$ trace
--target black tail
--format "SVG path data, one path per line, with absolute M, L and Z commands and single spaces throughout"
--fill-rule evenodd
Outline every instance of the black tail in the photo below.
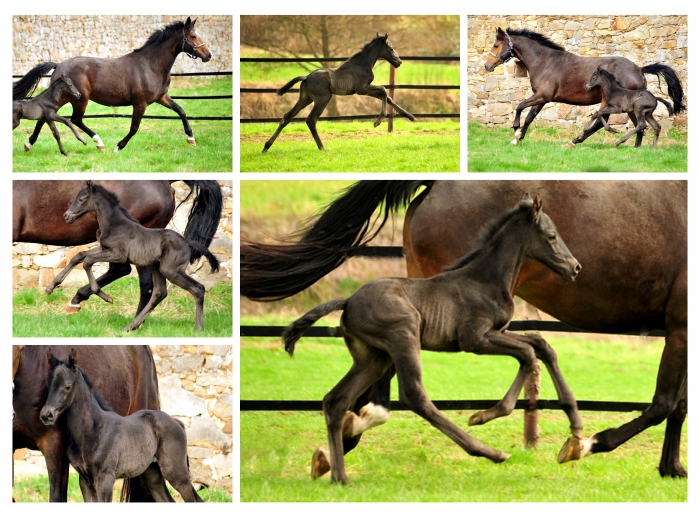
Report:
M 414 193 L 420 186 L 430 184 L 425 181 L 360 181 L 351 186 L 320 215 L 315 222 L 300 232 L 301 240 L 294 242 L 285 239 L 283 244 L 276 245 L 257 243 L 246 240 L 240 246 L 240 294 L 255 300 L 276 300 L 291 296 L 307 288 L 342 264 L 347 257 L 349 250 L 366 244 L 373 239 L 385 224 L 390 214 L 409 202 Z M 383 204 L 382 218 L 373 220 L 373 213 Z
M 183 202 L 187 200 L 194 193 L 194 201 L 188 219 L 184 235 L 185 239 L 194 241 L 206 247 L 210 245 L 219 225 L 219 221 L 222 213 L 223 199 L 220 186 L 216 181 L 202 180 L 182 181 L 190 187 L 190 193 Z M 193 262 L 205 254 L 191 245 L 192 249 L 190 262 Z
M 218 272 L 219 270 L 219 263 L 215 256 L 209 251 L 207 247 L 200 243 L 189 239 L 185 239 L 190 246 L 192 254 L 196 249 L 196 253 L 200 254 L 197 258 L 205 256 L 209 262 L 211 267 L 211 273 Z
M 293 79 L 286 84 L 282 87 L 277 90 L 277 94 L 281 96 L 285 94 L 292 86 L 301 81 L 306 80 L 307 76 L 300 76 Z
M 675 72 L 671 67 L 662 64 L 657 63 L 642 67 L 643 74 L 655 74 L 660 81 L 659 75 L 663 76 L 667 83 L 668 87 L 668 94 L 673 101 L 673 109 L 675 114 L 686 109 L 686 107 L 683 103 L 684 94 L 681 82 Z
M 42 77 L 57 66 L 57 63 L 51 62 L 44 62 L 39 64 L 32 69 L 22 78 L 13 84 L 13 101 L 18 100 L 23 100 L 31 97 Z
M 308 312 L 288 326 L 283 332 L 282 336 L 285 346 L 285 350 L 292 356 L 294 352 L 295 345 L 298 340 L 308 328 L 312 326 L 316 321 L 334 311 L 346 309 L 347 300 L 333 300 L 321 304 Z
M 663 103 L 666 107 L 670 116 L 674 115 L 674 110 L 672 105 L 667 101 L 661 98 L 657 97 L 656 98 L 657 101 Z

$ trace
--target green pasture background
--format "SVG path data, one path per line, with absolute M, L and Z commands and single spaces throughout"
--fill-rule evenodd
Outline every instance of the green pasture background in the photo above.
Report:
M 468 125 L 468 172 L 667 172 L 688 172 L 688 134 L 686 129 L 673 127 L 669 129 L 667 136 L 662 132 L 657 149 L 652 149 L 653 135 L 648 130 L 640 148 L 634 148 L 634 137 L 617 147 L 613 143 L 623 135 L 602 131 L 598 132 L 582 143 L 570 148 L 566 144 L 576 137 L 580 129 L 531 126 L 522 142 L 516 145 L 509 144 L 513 139 L 513 129 L 505 125 L 491 128 L 471 121 Z
M 35 127 L 36 121 L 23 120 L 13 132 L 13 172 L 232 172 L 232 121 L 189 120 L 197 144 L 195 148 L 188 143 L 180 117 L 175 120 L 142 120 L 138 131 L 131 139 L 124 150 L 114 154 L 117 144 L 128 134 L 131 123 L 131 118 L 84 119 L 87 126 L 100 136 L 106 148 L 101 152 L 86 133 L 79 131 L 88 144 L 84 146 L 74 136 L 69 128 L 60 123 L 56 124 L 68 157 L 61 155 L 50 129 L 45 124 L 37 141 L 29 152 L 24 152 L 24 146 Z M 173 77 L 169 94 L 174 96 L 232 95 L 232 77 L 228 76 L 214 79 Z M 232 117 L 232 101 L 228 99 L 210 100 L 176 100 L 189 117 L 198 116 Z M 85 114 L 132 114 L 132 106 L 109 108 L 90 101 Z M 176 113 L 158 104 L 151 104 L 146 111 L 146 115 L 178 117 Z M 72 107 L 68 104 L 59 110 L 60 115 L 70 118 Z

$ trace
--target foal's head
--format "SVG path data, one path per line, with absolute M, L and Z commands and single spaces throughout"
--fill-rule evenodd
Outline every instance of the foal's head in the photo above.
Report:
M 376 36 L 372 41 L 365 45 L 365 48 L 374 45 L 378 45 L 380 50 L 378 57 L 387 61 L 396 68 L 397 68 L 403 63 L 395 51 L 392 45 L 388 39 L 388 33 L 382 36 L 377 32 Z
M 68 358 L 57 359 L 49 349 L 47 352 L 47 358 L 50 367 L 48 391 L 48 396 L 44 406 L 40 413 L 40 418 L 44 425 L 49 426 L 53 426 L 58 419 L 73 402 L 76 390 L 76 383 L 80 372 L 77 366 L 77 354 L 72 348 Z
M 113 207 L 119 206 L 118 198 L 110 192 L 101 186 L 93 183 L 90 181 L 86 181 L 86 186 L 79 192 L 74 201 L 63 216 L 67 223 L 71 224 L 77 219 L 86 213 L 93 211 L 97 211 L 96 199 L 105 201 Z
M 597 86 L 603 87 L 612 83 L 616 83 L 622 87 L 613 75 L 602 67 L 600 64 L 594 72 L 585 86 L 586 91 L 590 91 Z
M 61 78 L 63 85 L 59 86 L 58 87 L 60 94 L 64 94 L 64 93 L 72 95 L 74 98 L 78 99 L 82 98 L 80 93 L 73 82 L 69 77 L 62 73 Z

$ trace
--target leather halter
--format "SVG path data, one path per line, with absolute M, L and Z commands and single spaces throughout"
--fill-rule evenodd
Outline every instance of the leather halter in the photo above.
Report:
M 197 49 L 206 45 L 207 44 L 203 42 L 202 44 L 196 46 L 188 40 L 185 31 L 184 26 L 183 29 L 182 52 L 184 53 L 194 60 L 196 60 L 197 56 L 193 54 Z M 190 51 L 186 51 L 185 46 L 187 43 L 193 49 Z
M 512 58 L 518 58 L 516 53 L 514 49 L 513 43 L 509 34 L 506 32 L 505 34 L 507 38 L 508 42 L 508 49 L 504 52 L 499 55 L 501 56 L 495 54 L 491 51 L 488 53 L 493 56 L 498 60 L 500 64 L 504 64 Z

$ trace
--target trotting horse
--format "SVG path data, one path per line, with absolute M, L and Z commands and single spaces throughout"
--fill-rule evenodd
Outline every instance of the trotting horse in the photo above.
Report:
M 354 247 L 365 244 L 377 231 L 372 229 L 374 210 L 384 204 L 385 220 L 401 203 L 409 201 L 420 187 L 427 187 L 409 205 L 404 222 L 404 246 L 409 277 L 432 277 L 475 246 L 480 227 L 505 211 L 506 204 L 520 197 L 525 190 L 540 194 L 548 203 L 548 212 L 567 244 L 585 269 L 575 282 L 564 287 L 557 277 L 540 264 L 525 261 L 515 284 L 515 294 L 546 313 L 583 330 L 608 333 L 644 332 L 659 329 L 666 331 L 665 346 L 658 371 L 656 391 L 649 408 L 626 425 L 598 433 L 585 441 L 586 447 L 573 455 L 564 450 L 563 459 L 577 459 L 589 454 L 611 451 L 651 426 L 666 422 L 666 432 L 659 467 L 661 476 L 684 477 L 688 474 L 679 459 L 681 433 L 687 410 L 687 181 L 362 181 L 352 186 L 304 231 L 300 241 L 277 245 L 258 244 L 248 241 L 241 243 L 241 294 L 252 299 L 274 299 L 298 293 L 341 264 Z M 364 402 L 382 400 L 387 407 L 390 373 L 352 407 L 358 415 Z M 354 448 L 360 435 L 345 437 L 345 452 Z
M 65 74 L 71 78 L 81 95 L 80 100 L 63 96 L 59 101 L 60 106 L 70 103 L 74 108 L 70 121 L 89 135 L 100 150 L 105 148 L 99 136 L 84 124 L 83 117 L 89 100 L 111 107 L 133 106 L 132 120 L 129 132 L 118 144 L 114 151 L 123 150 L 131 138 L 138 130 L 147 106 L 155 102 L 176 112 L 182 121 L 189 145 L 197 145 L 194 136 L 183 109 L 168 95 L 170 72 L 178 55 L 183 52 L 206 63 L 212 58 L 212 54 L 195 29 L 195 22 L 188 17 L 186 22 L 175 22 L 153 32 L 144 45 L 130 53 L 117 58 L 75 57 L 60 63 L 46 62 L 39 64 L 13 85 L 13 100 L 22 99 L 35 88 L 42 76 L 52 70 L 51 83 Z M 36 142 L 44 122 L 40 120 L 24 148 L 27 152 Z
M 388 103 L 402 115 L 414 122 L 415 117 L 395 103 L 392 98 L 388 96 L 384 87 L 371 84 L 374 79 L 373 69 L 378 59 L 382 58 L 397 68 L 403 63 L 388 40 L 388 34 L 382 36 L 377 33 L 376 37 L 337 68 L 327 68 L 315 70 L 308 75 L 296 77 L 277 90 L 278 95 L 283 95 L 295 84 L 301 81 L 298 100 L 294 107 L 284 115 L 276 131 L 264 145 L 263 153 L 267 152 L 286 125 L 304 108 L 313 102 L 314 106 L 306 119 L 307 125 L 319 149 L 325 149 L 316 129 L 316 123 L 333 95 L 363 95 L 380 99 L 382 103 L 381 113 L 374 123 L 376 128 L 386 116 L 386 104 Z
M 47 349 L 59 357 L 67 357 L 71 349 L 75 350 L 85 371 L 90 375 L 95 389 L 99 391 L 116 413 L 125 416 L 142 409 L 160 409 L 158 385 L 155 364 L 149 347 L 144 345 L 114 346 L 86 346 L 78 345 L 64 346 L 26 345 L 22 349 L 16 373 L 14 377 L 13 408 L 16 415 L 12 422 L 13 450 L 27 448 L 41 451 L 46 461 L 50 486 L 49 501 L 67 501 L 67 492 L 69 472 L 67 453 L 69 435 L 65 421 L 61 420 L 56 425 L 49 427 L 42 424 L 39 413 L 46 401 L 48 393 L 49 367 L 46 357 Z M 133 501 L 152 501 L 149 492 L 139 479 L 134 479 L 125 484 L 122 496 Z
M 486 71 L 493 71 L 495 67 L 515 57 L 528 70 L 533 95 L 516 106 L 513 126 L 515 137 L 510 144 L 516 144 L 523 139 L 528 127 L 547 102 L 559 102 L 580 106 L 601 103 L 601 109 L 607 104 L 600 89 L 586 90 L 584 86 L 598 66 L 602 66 L 616 78 L 624 88 L 633 90 L 646 88 L 645 74 L 662 75 L 667 82 L 669 94 L 673 101 L 674 113 L 685 110 L 683 88 L 674 70 L 668 66 L 657 63 L 640 68 L 625 57 L 581 57 L 569 52 L 543 35 L 526 29 L 508 29 L 504 32 L 499 26 L 495 40 L 484 65 Z M 569 143 L 573 147 L 603 127 L 599 122 Z M 521 129 L 520 120 L 521 112 L 527 107 L 531 108 Z M 640 147 L 643 134 L 640 130 L 636 136 L 635 147 Z M 636 127 L 637 118 L 632 111 L 629 117 Z
M 648 90 L 629 90 L 624 88 L 618 83 L 613 75 L 600 66 L 596 70 L 586 84 L 585 88 L 588 92 L 598 86 L 603 90 L 606 106 L 595 113 L 581 135 L 596 122 L 600 122 L 606 130 L 615 133 L 619 132 L 610 126 L 603 116 L 618 113 L 634 113 L 637 120 L 637 127 L 615 142 L 615 146 L 619 146 L 637 132 L 642 132 L 646 127 L 647 123 L 651 125 L 654 133 L 654 138 L 652 148 L 656 148 L 661 129 L 660 124 L 654 119 L 653 114 L 659 102 L 663 103 L 669 112 L 669 116 L 673 115 L 673 106 L 663 99 L 655 96 Z
M 526 377 L 533 371 L 537 358 L 544 361 L 551 375 L 562 405 L 569 418 L 574 443 L 582 438 L 582 426 L 575 400 L 558 367 L 554 351 L 538 336 L 521 335 L 505 331 L 514 311 L 512 294 L 522 263 L 532 258 L 561 276 L 565 282 L 574 281 L 581 267 L 559 236 L 555 225 L 543 211 L 539 195 L 534 200 L 526 193 L 520 204 L 497 219 L 485 230 L 479 247 L 459 259 L 442 273 L 429 279 L 380 279 L 363 286 L 347 300 L 331 301 L 321 304 L 290 325 L 283 334 L 286 350 L 292 355 L 295 343 L 312 324 L 332 311 L 343 310 L 340 324 L 342 334 L 354 361 L 350 371 L 323 399 L 323 410 L 327 422 L 332 482 L 348 483 L 344 465 L 342 434 L 346 413 L 359 396 L 383 376 L 394 365 L 398 376 L 400 401 L 405 406 L 426 419 L 471 455 L 485 457 L 499 464 L 510 455 L 484 445 L 452 423 L 431 402 L 423 386 L 420 359 L 420 350 L 467 352 L 488 355 L 509 355 L 521 362 L 517 375 L 502 401 L 492 408 L 478 414 L 481 424 L 512 412 Z
M 190 481 L 187 452 L 187 438 L 183 424 L 160 410 L 140 410 L 127 416 L 120 415 L 113 411 L 100 393 L 92 388 L 92 383 L 78 365 L 78 353 L 72 348 L 68 357 L 56 358 L 49 349 L 45 353 L 49 366 L 48 395 L 40 414 L 41 422 L 47 426 L 56 426 L 62 415 L 69 432 L 68 460 L 79 474 L 80 488 L 85 502 L 111 502 L 115 480 L 140 476 L 156 502 L 174 502 L 165 485 L 164 478 L 177 490 L 186 502 L 202 502 Z
M 84 185 L 82 181 L 70 180 L 14 180 L 12 200 L 13 212 L 13 242 L 24 242 L 63 246 L 77 246 L 95 242 L 98 225 L 95 216 L 88 214 L 70 224 L 65 221 L 63 215 Z M 122 180 L 97 181 L 114 194 L 122 205 L 143 225 L 150 228 L 165 228 L 172 218 L 176 209 L 172 181 Z M 191 190 L 183 202 L 194 196 L 184 236 L 208 247 L 211 243 L 219 223 L 224 199 L 217 181 L 195 180 L 184 182 Z M 136 314 L 140 313 L 150 299 L 153 286 L 150 269 L 138 267 L 140 288 L 140 299 Z M 110 263 L 107 272 L 97 279 L 99 286 L 103 287 L 120 278 L 131 274 L 131 265 L 127 263 Z M 91 286 L 87 285 L 80 289 L 68 304 L 66 313 L 75 313 L 79 311 L 82 303 L 92 295 Z M 192 257 L 199 257 L 198 251 L 192 250 Z
M 61 153 L 68 156 L 61 142 L 59 134 L 54 122 L 58 121 L 69 127 L 77 139 L 85 145 L 87 144 L 73 124 L 66 118 L 61 116 L 56 113 L 59 107 L 59 99 L 69 95 L 77 99 L 82 96 L 70 79 L 64 74 L 38 96 L 29 100 L 13 100 L 13 130 L 19 126 L 21 119 L 40 120 L 45 121 L 49 125 Z M 25 146 L 25 151 L 29 150 Z
M 167 295 L 166 279 L 187 291 L 194 297 L 196 308 L 195 330 L 203 330 L 203 310 L 205 287 L 186 273 L 187 266 L 193 259 L 193 250 L 205 256 L 211 267 L 211 273 L 219 270 L 218 260 L 204 245 L 184 237 L 174 230 L 146 228 L 137 222 L 119 202 L 114 194 L 97 184 L 87 181 L 86 185 L 78 194 L 73 203 L 63 216 L 69 224 L 87 213 L 95 213 L 99 227 L 97 235 L 99 246 L 76 254 L 47 288 L 45 293 L 50 294 L 65 278 L 76 265 L 82 264 L 90 283 L 91 292 L 111 304 L 113 299 L 99 287 L 92 271 L 92 266 L 98 262 L 128 263 L 143 267 L 150 267 L 154 287 L 150 300 L 130 324 L 123 329 L 130 331 L 139 328 L 149 314 Z

